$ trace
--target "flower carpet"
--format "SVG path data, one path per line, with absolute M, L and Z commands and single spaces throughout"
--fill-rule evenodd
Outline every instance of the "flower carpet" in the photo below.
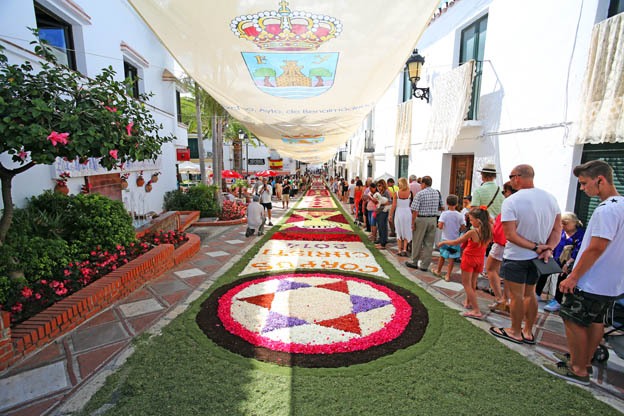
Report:
M 354 232 L 345 216 L 339 210 L 326 210 L 335 204 L 325 189 L 312 188 L 270 239 L 266 241 L 241 272 L 239 276 L 248 276 L 221 287 L 206 300 L 197 318 L 199 324 L 209 337 L 222 346 L 242 355 L 280 364 L 307 367 L 334 367 L 366 362 L 416 343 L 423 337 L 428 321 L 427 310 L 413 293 L 382 280 L 390 280 L 369 249 Z M 298 209 L 303 204 L 307 209 Z

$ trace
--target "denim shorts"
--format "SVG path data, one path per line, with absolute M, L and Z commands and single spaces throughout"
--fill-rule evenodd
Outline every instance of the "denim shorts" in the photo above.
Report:
M 606 314 L 608 310 L 614 302 L 611 298 L 594 295 L 583 292 L 575 288 L 573 293 L 568 293 L 564 294 L 562 303 L 559 312 L 559 314 L 562 319 L 571 321 L 583 327 L 589 327 L 593 323 L 604 323 Z
M 500 275 L 504 280 L 516 283 L 530 285 L 534 285 L 537 283 L 539 276 L 537 269 L 532 260 L 512 260 L 504 259 L 500 268 Z
M 374 215 L 373 215 L 375 211 L 373 209 L 372 211 L 368 211 L 368 217 L 369 225 L 372 226 L 376 226 L 376 219 Z

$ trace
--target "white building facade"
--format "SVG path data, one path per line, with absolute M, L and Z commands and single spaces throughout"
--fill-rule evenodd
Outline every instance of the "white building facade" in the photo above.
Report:
M 155 94 L 145 103 L 157 123 L 162 124 L 161 135 L 173 134 L 177 139 L 163 146 L 161 155 L 157 160 L 125 165 L 123 172 L 118 170 L 108 171 L 101 167 L 94 158 L 85 166 L 60 160 L 52 166 L 36 166 L 13 178 L 13 199 L 16 206 L 22 206 L 27 198 L 41 193 L 47 189 L 53 189 L 59 174 L 69 170 L 71 177 L 67 184 L 72 194 L 80 193 L 83 185 L 92 184 L 92 192 L 98 192 L 123 202 L 128 210 L 139 214 L 151 211 L 161 212 L 164 193 L 176 188 L 176 148 L 184 149 L 187 145 L 187 127 L 181 123 L 179 95 L 184 89 L 174 77 L 174 60 L 157 38 L 125 0 L 90 1 L 86 0 L 3 0 L 0 4 L 0 44 L 4 47 L 10 63 L 37 62 L 39 58 L 31 52 L 33 36 L 28 27 L 39 28 L 41 37 L 58 47 L 57 53 L 59 60 L 87 77 L 95 77 L 104 67 L 112 66 L 119 81 L 129 77 L 139 80 L 132 95 L 138 92 Z M 142 171 L 146 184 L 154 172 L 160 172 L 158 183 L 153 184 L 151 192 L 146 192 L 145 185 L 137 186 L 137 179 Z M 119 177 L 121 173 L 129 173 L 127 190 L 121 190 Z M 4 154 L 0 158 L 5 166 L 14 167 L 9 156 Z
M 575 211 L 586 220 L 596 204 L 579 191 L 571 169 L 582 161 L 603 158 L 616 168 L 616 185 L 624 190 L 624 139 L 621 134 L 621 115 L 615 117 L 620 133 L 599 139 L 583 137 L 577 125 L 587 111 L 581 101 L 588 93 L 584 79 L 589 62 L 598 59 L 592 51 L 592 31 L 596 25 L 612 24 L 611 33 L 621 32 L 620 21 L 624 6 L 620 0 L 572 0 L 564 2 L 531 0 L 520 2 L 504 0 L 456 0 L 444 4 L 435 15 L 417 45 L 418 53 L 426 59 L 418 87 L 430 87 L 430 102 L 412 97 L 407 74 L 399 74 L 360 129 L 329 164 L 329 174 L 348 177 L 384 177 L 431 176 L 435 187 L 445 196 L 449 194 L 468 195 L 482 183 L 477 170 L 487 163 L 495 163 L 500 173 L 497 179 L 501 186 L 515 165 L 528 162 L 536 169 L 535 185 L 555 194 L 562 210 Z M 617 44 L 602 45 L 613 62 L 604 70 L 617 78 L 614 85 L 622 85 L 621 53 Z M 610 111 L 621 114 L 622 97 L 616 98 Z M 462 76 L 472 73 L 471 82 L 462 84 Z

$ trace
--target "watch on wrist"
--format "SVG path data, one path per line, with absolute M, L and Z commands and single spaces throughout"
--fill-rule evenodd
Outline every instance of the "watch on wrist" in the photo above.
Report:
M 533 249 L 532 249 L 533 251 L 537 251 L 539 247 L 539 244 L 538 243 L 534 243 L 535 245 Z

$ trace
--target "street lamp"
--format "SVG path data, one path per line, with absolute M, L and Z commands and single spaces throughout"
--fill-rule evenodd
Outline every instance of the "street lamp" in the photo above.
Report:
M 421 70 L 423 65 L 425 61 L 424 57 L 419 54 L 417 49 L 414 49 L 413 53 L 407 61 L 406 64 L 411 84 L 411 92 L 414 97 L 426 100 L 429 104 L 429 88 L 419 88 L 416 86 L 421 77 Z
M 238 136 L 240 140 L 245 142 L 246 148 L 246 176 L 249 176 L 249 172 L 248 168 L 249 164 L 249 157 L 248 150 L 249 138 L 246 133 L 242 130 L 238 130 Z

